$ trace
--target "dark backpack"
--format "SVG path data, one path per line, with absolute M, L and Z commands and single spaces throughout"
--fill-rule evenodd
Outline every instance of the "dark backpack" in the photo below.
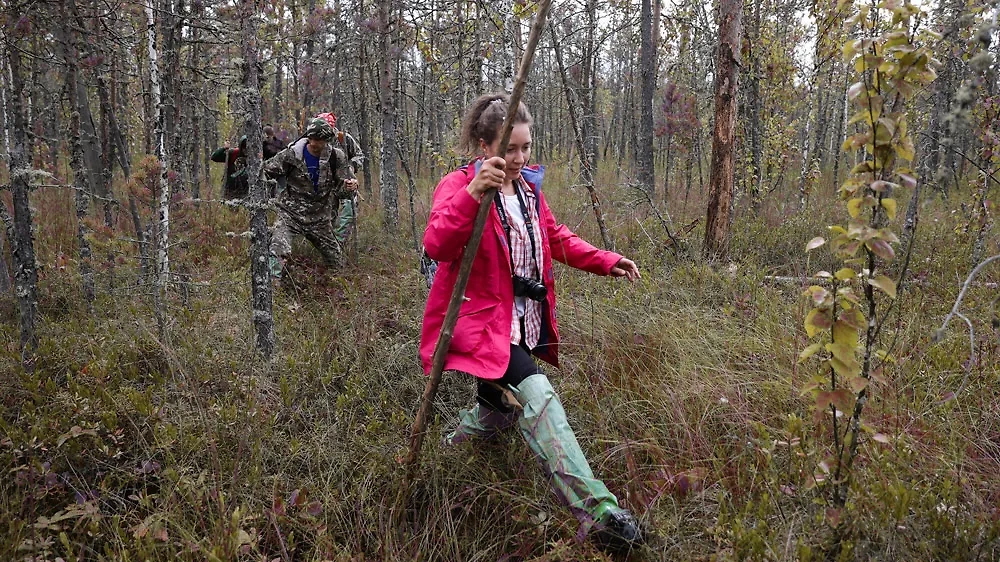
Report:
M 243 198 L 247 196 L 249 191 L 249 186 L 247 170 L 247 158 L 241 154 L 232 162 L 228 162 L 231 151 L 227 153 L 226 176 L 224 186 L 225 199 L 232 199 Z
M 438 268 L 438 262 L 429 257 L 424 248 L 421 248 L 421 255 L 419 265 L 420 273 L 424 275 L 427 287 L 430 288 L 434 280 L 434 278 Z

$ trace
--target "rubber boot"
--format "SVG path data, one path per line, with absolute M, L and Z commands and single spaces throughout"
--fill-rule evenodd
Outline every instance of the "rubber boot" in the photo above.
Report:
M 506 413 L 492 409 L 477 403 L 471 410 L 461 410 L 459 414 L 459 426 L 442 440 L 445 445 L 456 445 L 472 438 L 487 439 L 512 426 L 517 422 L 517 412 Z
M 536 374 L 527 378 L 512 390 L 523 408 L 518 423 L 520 431 L 548 475 L 554 491 L 582 523 L 582 534 L 594 528 L 593 538 L 602 549 L 612 552 L 628 552 L 645 542 L 645 533 L 631 513 L 619 507 L 617 499 L 593 473 L 566 418 L 565 412 L 555 391 L 544 374 Z

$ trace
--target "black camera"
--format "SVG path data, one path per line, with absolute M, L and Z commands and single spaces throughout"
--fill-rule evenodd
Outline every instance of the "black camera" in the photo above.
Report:
M 525 297 L 538 302 L 544 301 L 547 296 L 547 287 L 540 281 L 520 276 L 513 276 L 513 289 L 515 297 Z

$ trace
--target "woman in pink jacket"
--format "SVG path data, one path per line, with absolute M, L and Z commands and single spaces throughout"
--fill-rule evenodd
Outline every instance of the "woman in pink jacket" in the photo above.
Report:
M 445 438 L 446 444 L 456 444 L 474 438 L 487 438 L 516 424 L 549 476 L 555 492 L 584 525 L 596 527 L 595 540 L 608 551 L 627 551 L 644 542 L 644 533 L 633 515 L 619 506 L 616 498 L 593 473 L 568 423 L 557 393 L 533 360 L 532 355 L 557 366 L 558 335 L 552 259 L 592 273 L 634 279 L 640 277 L 636 264 L 620 255 L 595 248 L 555 220 L 540 190 L 544 168 L 529 165 L 532 118 L 524 104 L 519 105 L 509 145 L 500 148 L 500 128 L 507 112 L 507 95 L 495 94 L 479 97 L 469 108 L 462 124 L 461 147 L 479 158 L 445 176 L 437 186 L 423 244 L 429 257 L 440 262 L 432 285 L 424 315 L 420 351 L 425 373 L 430 371 L 431 359 L 456 279 L 462 252 L 470 237 L 481 197 L 490 187 L 498 190 L 472 270 L 444 368 L 465 372 L 478 378 L 477 404 L 470 410 L 460 412 L 459 426 Z

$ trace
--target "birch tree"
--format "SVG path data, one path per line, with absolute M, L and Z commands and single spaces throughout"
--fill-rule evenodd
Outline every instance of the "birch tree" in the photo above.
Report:
M 167 292 L 170 273 L 168 248 L 169 238 L 170 185 L 168 179 L 167 151 L 165 142 L 164 115 L 158 66 L 158 57 L 156 35 L 156 19 L 153 11 L 152 0 L 147 0 L 145 7 L 147 30 L 147 43 L 152 111 L 154 124 L 154 151 L 160 166 L 159 200 L 155 241 L 157 252 L 156 261 L 157 285 L 154 294 L 154 303 L 161 339 L 165 334 L 166 316 L 165 312 Z

